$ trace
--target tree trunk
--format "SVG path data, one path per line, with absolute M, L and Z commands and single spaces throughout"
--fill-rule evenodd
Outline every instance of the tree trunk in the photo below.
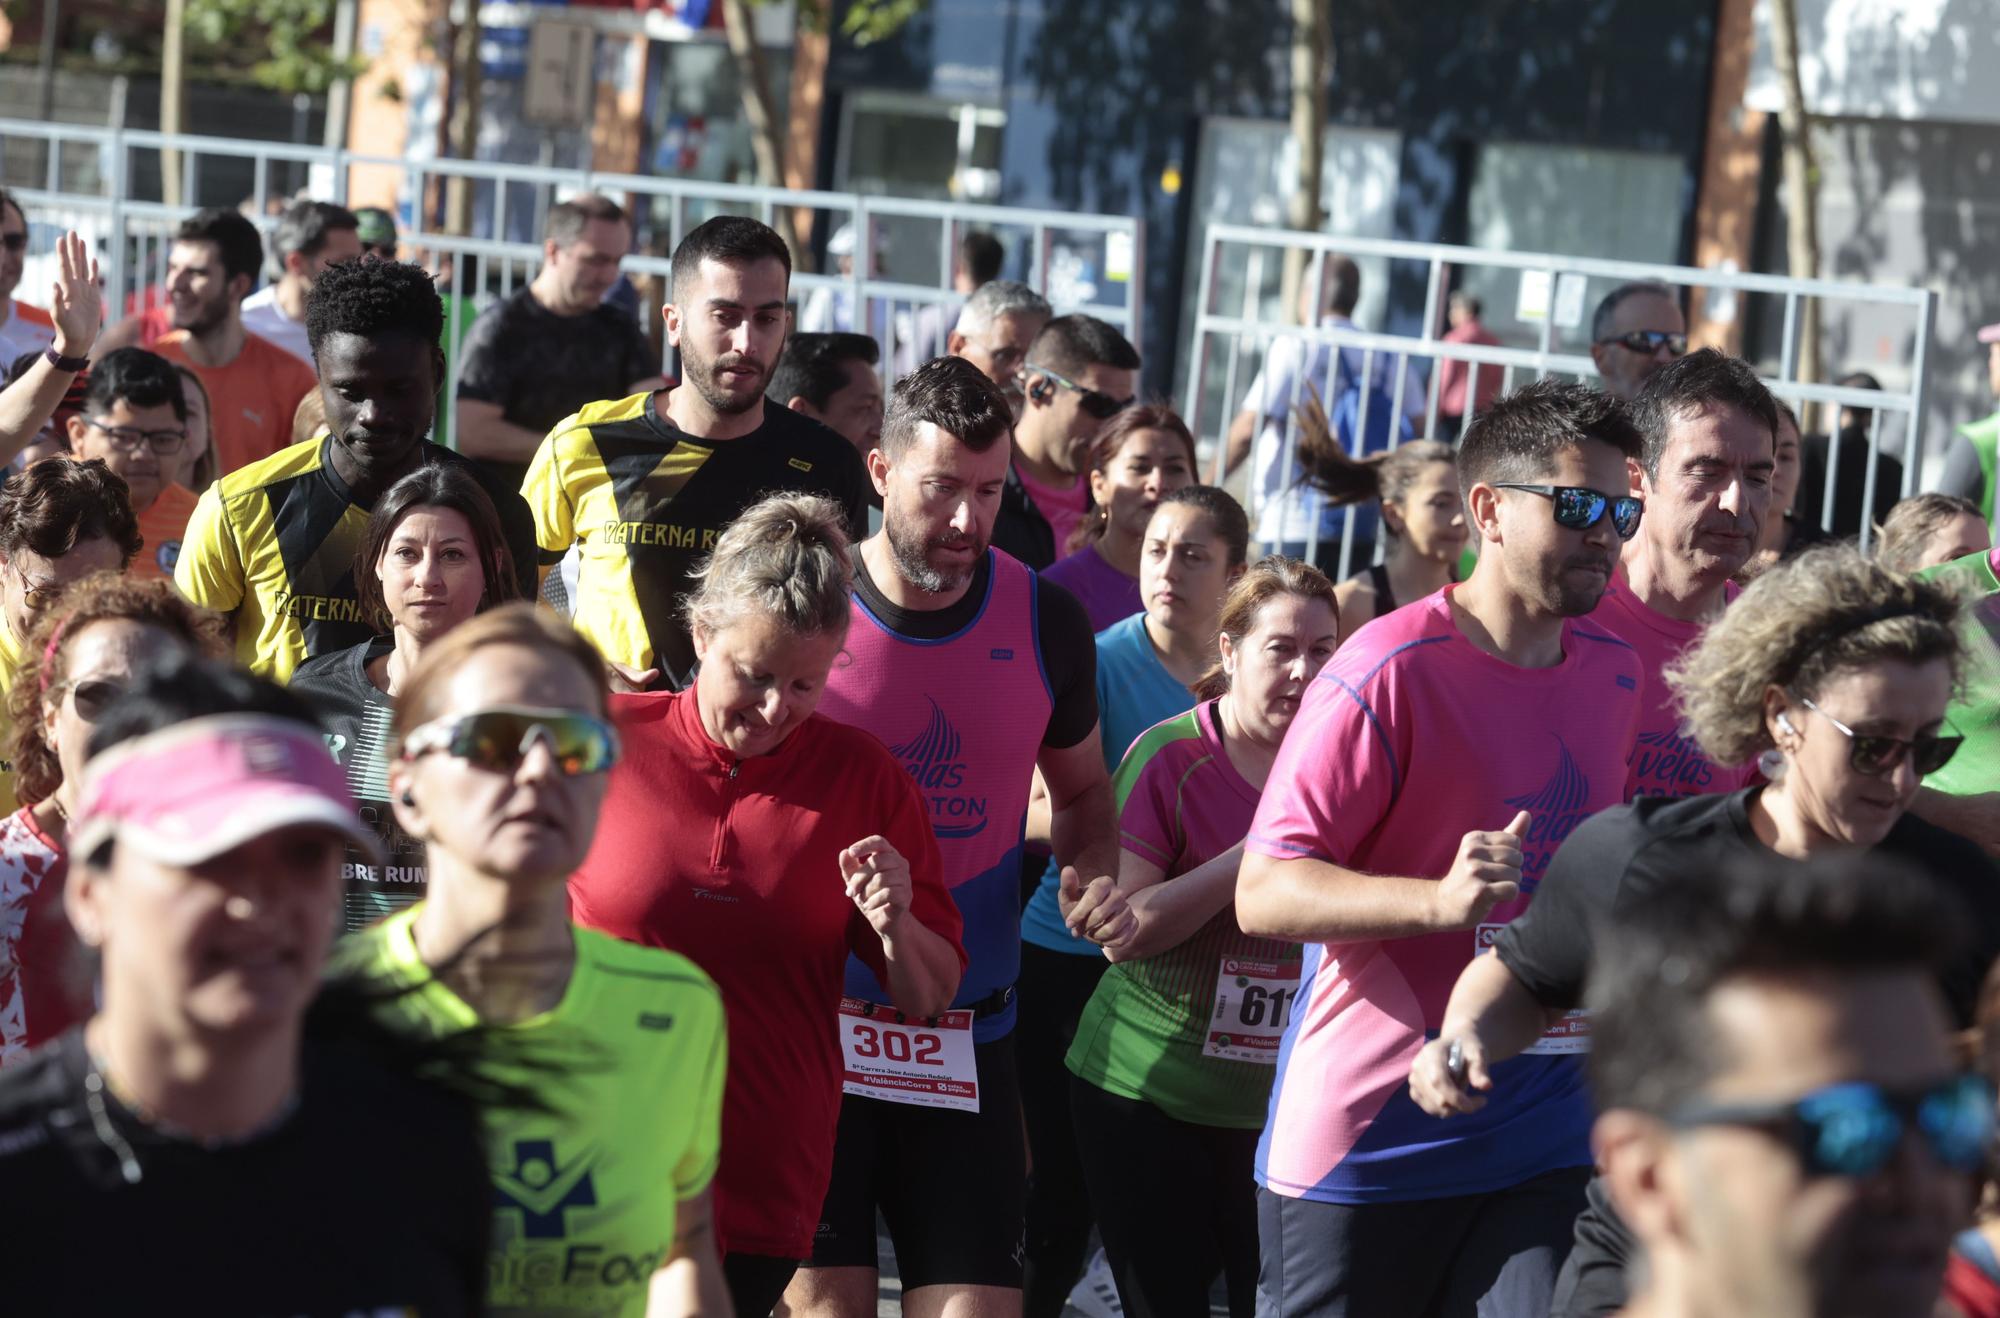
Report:
M 749 124 L 759 184 L 771 187 L 784 187 L 785 146 L 782 126 L 778 120 L 768 64 L 756 38 L 754 18 L 749 0 L 722 0 L 727 40 L 736 66 L 745 115 Z M 780 208 L 772 216 L 792 249 L 795 265 L 806 249 L 792 208 Z
M 1817 278 L 1820 268 L 1817 223 L 1817 177 L 1799 67 L 1798 0 L 1773 0 L 1773 48 L 1782 94 L 1780 114 L 1783 177 L 1787 203 L 1789 269 L 1794 278 Z M 1815 383 L 1821 380 L 1819 309 L 1817 299 L 1801 297 L 1797 329 L 1797 379 Z M 1812 404 L 1801 407 L 1802 429 L 1813 430 Z
M 1330 68 L 1330 0 L 1289 0 L 1292 18 L 1290 134 L 1297 150 L 1297 168 L 1287 209 L 1287 224 L 1293 231 L 1316 232 L 1324 222 L 1321 200 L 1325 129 L 1325 100 Z M 1302 281 L 1307 277 L 1306 252 L 1299 248 L 1286 251 L 1282 283 L 1283 305 L 1288 314 L 1297 304 Z
M 452 45 L 452 92 L 449 109 L 450 155 L 467 163 L 476 159 L 480 113 L 481 71 L 479 59 L 480 29 L 477 0 L 459 0 L 462 16 L 454 26 Z M 462 236 L 472 235 L 473 185 L 470 179 L 454 176 L 447 182 L 445 231 Z
M 160 125 L 163 134 L 172 135 L 185 132 L 185 0 L 167 0 L 162 48 Z M 162 199 L 169 207 L 186 204 L 182 195 L 181 158 L 178 151 L 166 150 L 161 152 Z

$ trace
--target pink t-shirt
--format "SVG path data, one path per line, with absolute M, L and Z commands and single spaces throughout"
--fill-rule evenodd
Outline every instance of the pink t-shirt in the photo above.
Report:
M 1708 759 L 1694 740 L 1683 733 L 1678 708 L 1662 676 L 1664 668 L 1700 637 L 1705 625 L 1669 617 L 1638 601 L 1621 571 L 1605 594 L 1592 618 L 1635 649 L 1643 665 L 1643 707 L 1640 727 L 1626 782 L 1626 800 L 1642 795 L 1675 797 L 1732 792 L 1749 785 L 1756 775 L 1755 763 L 1737 767 L 1721 766 Z M 1725 586 L 1725 601 L 1733 601 L 1741 591 L 1733 582 Z
M 1015 473 L 1036 507 L 1052 528 L 1058 559 L 1067 554 L 1070 538 L 1089 507 L 1088 483 L 1079 476 L 1069 488 L 1061 488 L 1040 483 L 1023 468 L 1016 466 Z
M 1385 1202 L 1484 1193 L 1563 1167 L 1587 1165 L 1590 1106 L 1572 1048 L 1553 1041 L 1496 1068 L 1494 1090 L 1481 1112 L 1441 1122 L 1420 1112 L 1409 1097 L 1407 1078 L 1415 1054 L 1436 1030 L 1461 970 L 1527 903 L 1559 844 L 1583 818 L 1623 801 L 1627 762 L 1640 719 L 1641 662 L 1631 647 L 1585 617 L 1563 625 L 1563 662 L 1546 670 L 1515 667 L 1471 644 L 1454 621 L 1447 598 L 1456 585 L 1363 626 L 1312 683 L 1270 775 L 1247 842 L 1249 851 L 1273 858 L 1318 857 L 1360 872 L 1439 879 L 1449 870 L 1465 832 L 1505 828 L 1519 810 L 1530 811 L 1520 899 L 1495 908 L 1479 928 L 1399 939 L 1307 946 L 1299 999 L 1281 1046 L 1278 1074 L 1256 1167 L 1260 1181 L 1277 1194 L 1338 1203 Z

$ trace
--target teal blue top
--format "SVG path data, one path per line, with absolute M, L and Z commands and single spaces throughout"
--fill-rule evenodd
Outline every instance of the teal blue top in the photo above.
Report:
M 1096 681 L 1102 746 L 1108 772 L 1115 770 L 1132 744 L 1152 726 L 1194 707 L 1195 697 L 1166 670 L 1145 630 L 1146 614 L 1138 613 L 1116 623 L 1096 635 Z M 1101 956 L 1100 948 L 1088 940 L 1070 935 L 1062 920 L 1058 904 L 1059 868 L 1052 859 L 1022 918 L 1023 941 L 1045 949 L 1085 956 Z

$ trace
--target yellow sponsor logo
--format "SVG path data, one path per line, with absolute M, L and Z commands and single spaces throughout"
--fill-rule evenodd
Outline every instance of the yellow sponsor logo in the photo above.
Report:
M 302 620 L 359 623 L 366 621 L 358 600 L 346 598 L 291 594 L 283 598 L 278 609 L 279 615 Z
M 602 528 L 603 539 L 608 543 L 632 546 L 647 546 L 708 551 L 713 549 L 720 533 L 716 528 L 638 521 L 607 521 Z

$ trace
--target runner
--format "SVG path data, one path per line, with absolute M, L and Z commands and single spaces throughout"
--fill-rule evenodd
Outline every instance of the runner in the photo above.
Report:
M 188 440 L 182 451 L 174 481 L 198 495 L 214 483 L 217 474 L 210 419 L 213 410 L 205 386 L 191 368 L 182 365 L 175 367 L 181 378 L 188 414 L 186 421 Z
M 1333 585 L 1315 569 L 1294 560 L 1267 557 L 1236 582 L 1222 611 L 1220 661 L 1198 686 L 1204 703 L 1151 729 L 1130 749 L 1113 780 L 1120 801 L 1121 887 L 1139 923 L 1086 1006 L 1068 1057 L 1076 1138 L 1111 1267 L 1127 1318 L 1208 1318 L 1210 1286 L 1218 1273 L 1226 1275 L 1232 1318 L 1253 1314 L 1258 1260 L 1252 1167 L 1281 1035 L 1297 985 L 1300 952 L 1296 944 L 1247 937 L 1237 927 L 1233 905 L 1236 871 L 1261 790 L 1303 694 L 1336 648 L 1338 628 Z
M 224 478 L 200 497 L 175 572 L 176 585 L 196 603 L 233 616 L 238 661 L 251 671 L 285 681 L 305 659 L 364 643 L 374 634 L 357 597 L 354 564 L 374 504 L 398 479 L 424 466 L 450 465 L 468 469 L 493 501 L 509 544 L 522 596 L 534 590 L 532 521 L 519 493 L 496 486 L 479 468 L 425 438 L 433 422 L 442 353 L 435 347 L 443 310 L 431 278 L 416 265 L 363 258 L 326 267 L 309 294 L 307 317 L 329 423 L 326 437 L 294 446 Z
M 1454 452 L 1446 443 L 1410 440 L 1383 454 L 1357 460 L 1340 447 L 1317 400 L 1309 397 L 1298 409 L 1298 458 L 1308 483 L 1332 506 L 1368 501 L 1378 504 L 1381 533 L 1386 545 L 1384 560 L 1338 584 L 1337 595 L 1343 642 L 1363 626 L 1411 601 L 1422 599 L 1457 581 L 1469 534 Z
M 144 544 L 131 569 L 139 577 L 170 581 L 197 497 L 172 479 L 187 441 L 187 404 L 179 373 L 164 359 L 143 349 L 125 348 L 106 354 L 88 374 L 80 413 L 69 418 L 66 426 L 71 453 L 80 460 L 100 459 L 126 483 Z
M 1589 1172 L 1589 1103 L 1569 1040 L 1552 1037 L 1538 1055 L 1514 1060 L 1487 1109 L 1441 1129 L 1420 1112 L 1405 1088 L 1409 1061 L 1438 1026 L 1452 982 L 1474 953 L 1526 905 L 1558 844 L 1580 820 L 1623 799 L 1627 759 L 1640 720 L 1640 660 L 1630 647 L 1585 619 L 1608 585 L 1620 541 L 1637 532 L 1642 504 L 1627 494 L 1625 459 L 1638 455 L 1640 438 L 1621 403 L 1581 385 L 1542 380 L 1498 401 L 1468 427 L 1459 458 L 1471 520 L 1486 543 L 1472 577 L 1361 629 L 1313 684 L 1269 776 L 1238 879 L 1236 914 L 1245 933 L 1307 943 L 1299 1005 L 1287 1027 L 1256 1167 L 1261 1255 L 1260 1314 L 1535 1313 L 1545 1310 Z
M 58 275 L 50 290 L 55 322 L 39 345 L 20 353 L 7 332 L 20 326 L 23 304 L 13 303 L 13 316 L 5 313 L 6 293 L 11 286 L 3 271 L 13 261 L 17 280 L 19 255 L 9 242 L 6 226 L 20 214 L 4 191 L 0 189 L 0 369 L 8 370 L 8 386 L 0 392 L 0 464 L 13 461 L 47 439 L 60 441 L 63 422 L 89 364 L 89 354 L 99 335 L 103 304 L 98 268 L 83 237 L 71 230 L 57 242 Z
M 544 569 L 578 545 L 582 557 L 572 619 L 613 663 L 678 691 L 691 682 L 696 658 L 681 616 L 698 565 L 741 512 L 769 492 L 818 493 L 836 499 L 854 532 L 868 525 L 864 474 L 856 450 L 832 430 L 763 396 L 785 338 L 790 255 L 782 239 L 771 228 L 747 218 L 722 216 L 694 228 L 674 252 L 672 301 L 665 310 L 668 337 L 682 357 L 682 387 L 589 404 L 550 433 L 535 455 L 522 490 L 534 514 Z
M 87 1016 L 91 999 L 90 973 L 61 908 L 68 859 L 65 845 L 69 819 L 76 813 L 87 738 L 109 702 L 129 683 L 143 659 L 179 644 L 213 658 L 226 652 L 227 642 L 220 618 L 187 604 L 168 583 L 102 572 L 69 587 L 27 635 L 17 671 L 9 675 L 5 755 L 15 766 L 21 809 L 0 822 L 0 1067 L 21 1059 L 27 1049 L 54 1037 Z
M 682 951 L 715 977 L 729 1011 L 732 1060 L 724 1103 L 722 1168 L 715 1193 L 725 1268 L 736 1318 L 767 1316 L 808 1253 L 833 1160 L 845 1051 L 847 1071 L 937 1058 L 949 1073 L 968 1070 L 969 1014 L 944 1012 L 963 968 L 959 918 L 942 886 L 938 856 L 917 792 L 894 757 L 868 735 L 814 713 L 849 627 L 845 510 L 824 498 L 781 494 L 754 505 L 725 533 L 701 572 L 686 615 L 701 668 L 691 691 L 614 697 L 626 757 L 612 777 L 597 839 L 570 887 L 577 922 L 637 943 Z M 851 953 L 888 989 L 873 1017 L 842 1001 L 842 976 Z
M 1731 580 L 1749 560 L 1770 510 L 1777 404 L 1748 365 L 1711 348 L 1654 366 L 1630 409 L 1643 438 L 1642 452 L 1629 465 L 1632 490 L 1646 501 L 1646 518 L 1625 551 L 1621 570 L 1596 620 L 1634 648 L 1644 662 L 1645 717 L 1628 773 L 1627 795 L 1683 796 L 1736 790 L 1753 779 L 1755 764 L 1719 764 L 1709 760 L 1685 733 L 1662 673 L 1740 591 Z
M 1141 404 L 1125 409 L 1105 425 L 1091 445 L 1087 470 L 1092 509 L 1077 533 L 1081 540 L 1042 575 L 1070 592 L 1083 604 L 1093 630 L 1099 632 L 1145 609 L 1140 590 L 1140 559 L 1148 522 L 1163 496 L 1198 480 L 1194 439 L 1178 416 L 1163 404 Z
M 710 1185 L 718 1158 L 726 1047 L 723 1001 L 710 979 L 679 954 L 625 943 L 570 923 L 567 879 L 590 845 L 619 741 L 607 721 L 603 661 L 572 629 L 528 605 L 513 604 L 460 627 L 433 647 L 409 677 L 395 720 L 399 753 L 390 774 L 401 828 L 426 845 L 431 880 L 422 900 L 349 940 L 337 953 L 336 968 L 370 985 L 400 990 L 382 1009 L 386 1024 L 422 1035 L 472 1035 L 496 1076 L 521 1087 L 535 1102 L 488 1108 L 485 1122 L 496 1210 L 488 1300 L 495 1310 L 653 1316 L 726 1314 L 728 1303 L 711 1223 Z
M 18 290 L 24 271 L 30 233 L 24 210 L 12 191 L 0 188 L 0 361 L 10 362 L 17 356 L 28 352 L 41 353 L 50 347 L 55 337 L 54 319 L 49 312 L 18 300 L 13 296 Z
M 146 346 L 174 363 L 189 365 L 203 381 L 213 403 L 211 425 L 219 475 L 227 475 L 272 456 L 287 446 L 291 420 L 300 398 L 315 387 L 314 366 L 244 327 L 241 305 L 255 287 L 265 259 L 262 239 L 254 225 L 233 209 L 208 208 L 188 218 L 175 229 L 168 255 L 167 289 L 171 301 L 172 331 Z
M 964 918 L 968 965 L 952 1006 L 972 1015 L 973 1050 L 964 1083 L 976 1085 L 976 1110 L 939 1110 L 883 1083 L 844 1099 L 833 1175 L 809 1263 L 786 1296 L 793 1313 L 818 1318 L 862 1318 L 876 1311 L 876 1212 L 889 1223 L 909 1314 L 937 1313 L 947 1305 L 975 1305 L 991 1316 L 1020 1312 L 1025 1160 L 1013 1048 L 1020 860 L 1030 776 L 1038 768 L 1051 789 L 1053 850 L 1065 865 L 1065 922 L 1109 946 L 1130 935 L 1131 918 L 1115 888 L 1111 790 L 1101 748 L 1088 621 L 1072 597 L 988 544 L 1008 466 L 1010 413 L 1000 389 L 963 358 L 940 358 L 898 381 L 869 471 L 884 500 L 884 527 L 858 549 L 848 661 L 832 670 L 823 703 L 826 714 L 876 735 L 917 782 L 943 857 L 945 880 Z M 890 998 L 874 968 L 850 963 L 848 996 L 879 1005 Z
M 40 617 L 69 585 L 99 571 L 123 572 L 140 549 L 140 536 L 123 483 L 102 463 L 51 456 L 0 483 L 0 697 L 11 698 L 11 680 L 24 661 L 25 643 Z M 11 762 L 0 762 L 0 805 L 10 814 L 16 803 Z
M 458 1076 L 448 1057 L 402 1044 L 368 1019 L 363 1005 L 336 991 L 316 992 L 334 929 L 342 839 L 370 840 L 304 707 L 281 689 L 213 663 L 167 654 L 100 715 L 70 837 L 75 857 L 64 902 L 79 939 L 100 956 L 99 1006 L 90 1020 L 0 1073 L 0 1241 L 7 1242 L 9 1307 L 23 1313 L 144 1313 L 192 1299 L 206 1312 L 314 1314 L 420 1312 L 428 1317 L 483 1313 L 491 1197 L 471 1105 L 412 1075 Z
M 1061 866 L 1050 859 L 1022 917 L 1019 1026 L 1015 1040 L 1032 1169 L 1028 1187 L 1024 1303 L 1029 1318 L 1057 1318 L 1083 1268 L 1094 1213 L 1070 1115 L 1069 1079 L 1064 1065 L 1081 1015 L 1108 964 L 1098 943 L 1070 932 L 1060 906 Z M 1105 767 L 1108 774 L 1145 730 L 1194 706 L 1193 687 L 1216 663 L 1220 615 L 1229 589 L 1244 571 L 1249 538 L 1248 516 L 1232 496 L 1213 486 L 1184 486 L 1165 497 L 1142 535 L 1140 575 L 1147 609 L 1097 634 L 1095 684 Z M 1048 793 L 1038 775 L 1030 799 L 1028 835 L 1043 842 L 1049 835 Z
M 356 565 L 356 592 L 366 619 L 389 634 L 307 661 L 294 675 L 289 687 L 313 705 L 327 733 L 329 749 L 344 769 L 365 821 L 376 830 L 386 861 L 374 865 L 359 849 L 350 848 L 343 869 L 345 930 L 355 931 L 420 899 L 426 890 L 424 843 L 403 830 L 393 809 L 388 781 L 396 704 L 429 648 L 476 613 L 520 598 L 515 572 L 493 505 L 468 468 L 454 465 L 421 467 L 391 486 L 374 508 Z
M 2000 873 L 1974 844 L 1907 813 L 1921 775 L 1948 764 L 1960 741 L 1944 727 L 1959 661 L 1958 604 L 1944 587 L 1891 573 L 1842 545 L 1808 551 L 1761 576 L 1667 675 L 1695 737 L 1716 762 L 1739 763 L 1773 752 L 1783 761 L 1770 786 L 1679 800 L 1637 800 L 1586 821 L 1560 848 L 1529 912 L 1498 935 L 1495 957 L 1479 957 L 1459 976 L 1438 1040 L 1418 1055 L 1409 1077 L 1414 1098 L 1427 1112 L 1454 1119 L 1502 1095 L 1496 1065 L 1534 1043 L 1550 1020 L 1581 1006 L 1596 928 L 1665 886 L 1742 861 L 1762 863 L 1774 853 L 1796 860 L 1857 849 L 1925 872 L 1956 892 L 1971 920 L 1962 953 L 1947 960 L 1941 988 L 1960 1024 L 1970 1023 L 1981 979 L 2000 949 Z M 1627 1240 L 1594 1192 L 1591 1232 L 1580 1235 L 1563 1313 L 1612 1312 L 1623 1302 Z M 1446 1063 L 1451 1044 L 1458 1044 L 1466 1078 L 1458 1081 Z

